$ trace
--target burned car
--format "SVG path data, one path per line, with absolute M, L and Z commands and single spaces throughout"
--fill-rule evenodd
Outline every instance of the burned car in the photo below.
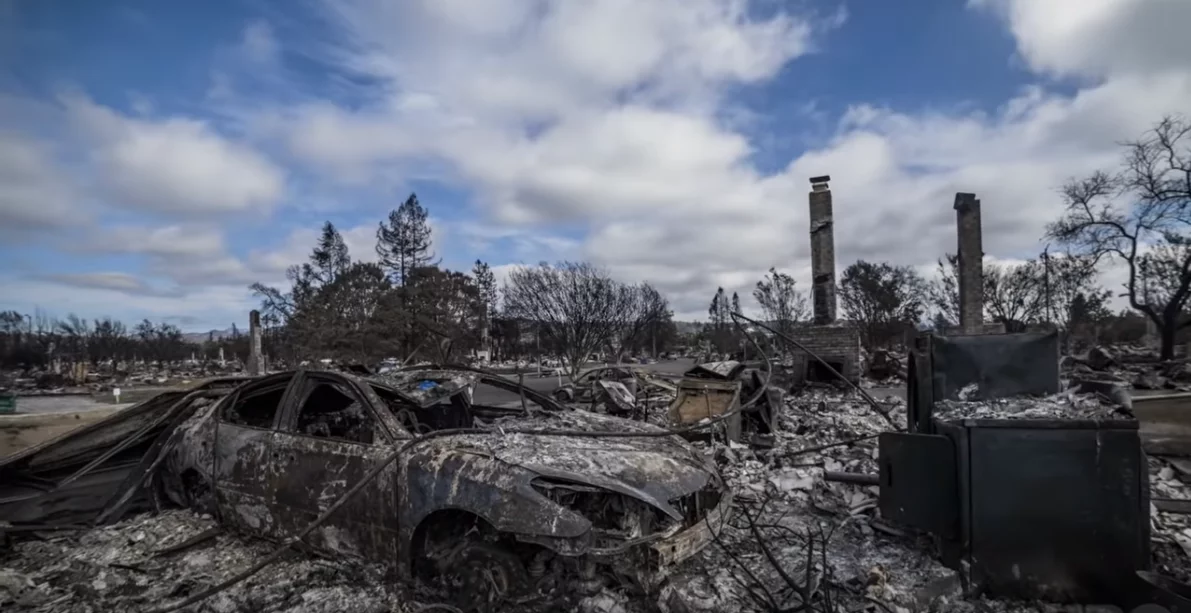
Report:
M 443 435 L 418 440 L 304 539 L 302 545 L 322 554 L 356 556 L 388 563 L 401 578 L 420 576 L 446 589 L 468 610 L 554 584 L 574 593 L 598 589 L 611 578 L 650 591 L 664 576 L 665 569 L 702 549 L 724 520 L 731 501 L 716 470 L 686 442 L 651 425 L 565 408 L 546 397 L 495 375 L 461 371 L 451 376 L 407 376 L 397 381 L 358 377 L 347 373 L 302 370 L 271 375 L 245 383 L 216 402 L 199 405 L 155 439 L 156 455 L 150 450 L 105 505 L 130 498 L 130 485 L 152 484 L 150 496 L 216 514 L 226 527 L 279 542 L 296 536 L 398 448 L 428 433 Z M 475 403 L 477 381 L 525 398 L 526 408 Z M 0 476 L 34 480 L 35 475 L 22 475 L 21 464 L 0 466 Z M 16 512 L 8 521 L 32 519 Z M 112 516 L 106 506 L 99 518 Z
M 600 381 L 612 381 L 620 383 L 626 387 L 631 393 L 636 394 L 638 375 L 634 368 L 619 366 L 607 366 L 594 368 L 586 371 L 572 382 L 564 383 L 551 392 L 551 396 L 559 402 L 576 403 L 591 403 L 598 392 Z

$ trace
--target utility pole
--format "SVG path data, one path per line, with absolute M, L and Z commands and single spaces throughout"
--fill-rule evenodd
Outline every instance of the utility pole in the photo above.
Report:
M 1050 288 L 1049 245 L 1047 243 L 1041 256 L 1044 267 L 1044 297 L 1046 308 L 1046 320 L 1049 325 L 1053 320 L 1052 304 Z

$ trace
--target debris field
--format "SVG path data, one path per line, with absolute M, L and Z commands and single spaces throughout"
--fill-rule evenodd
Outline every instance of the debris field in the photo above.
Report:
M 865 478 L 878 473 L 876 435 L 889 430 L 889 422 L 855 394 L 813 385 L 785 398 L 768 445 L 759 446 L 726 439 L 722 433 L 694 444 L 718 466 L 734 497 L 735 511 L 702 552 L 669 570 L 659 589 L 648 597 L 613 584 L 565 600 L 569 609 L 589 611 L 764 611 L 796 608 L 805 598 L 824 611 L 1035 611 L 1039 605 L 965 599 L 957 573 L 939 563 L 928 538 L 882 518 L 878 507 L 879 487 Z M 228 532 L 175 551 L 169 550 L 218 525 L 210 515 L 175 510 L 132 516 L 116 524 L 83 531 L 40 531 L 12 536 L 10 549 L 0 562 L 0 602 L 19 611 L 148 611 L 220 583 L 274 550 L 272 543 Z M 193 606 L 195 611 L 417 611 L 436 596 L 419 587 L 392 580 L 383 566 L 350 556 L 329 557 L 295 551 L 253 576 Z M 1062 394 L 1053 397 L 940 402 L 936 411 L 947 418 L 1058 418 L 1119 417 L 1118 410 L 1090 395 Z M 1155 569 L 1184 581 L 1190 579 L 1191 524 L 1183 513 L 1158 510 L 1153 513 Z M 1154 498 L 1191 501 L 1191 493 L 1177 460 L 1150 458 Z M 894 422 L 906 423 L 905 401 L 891 397 L 882 400 Z M 513 435 L 494 439 L 493 448 L 519 444 Z M 529 603 L 506 610 L 533 610 Z

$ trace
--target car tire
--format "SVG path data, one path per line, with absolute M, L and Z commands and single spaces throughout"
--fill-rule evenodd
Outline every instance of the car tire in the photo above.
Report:
M 469 538 L 446 558 L 440 570 L 440 577 L 445 587 L 454 597 L 456 607 L 466 613 L 489 613 L 502 609 L 504 605 L 525 594 L 530 584 L 528 572 L 518 556 L 494 543 Z
M 564 388 L 553 391 L 552 395 L 555 400 L 559 402 L 566 403 L 573 402 L 574 398 L 574 393 L 572 389 Z
M 196 472 L 191 471 L 184 474 L 182 478 L 183 493 L 186 507 L 198 513 L 213 513 L 215 509 L 214 498 L 214 493 L 208 481 Z

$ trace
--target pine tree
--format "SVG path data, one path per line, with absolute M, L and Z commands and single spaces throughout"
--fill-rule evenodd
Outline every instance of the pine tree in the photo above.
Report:
M 327 221 L 324 225 L 317 245 L 310 257 L 315 277 L 322 285 L 333 283 L 335 279 L 350 267 L 351 261 L 347 246 L 339 232 L 331 222 Z
M 411 194 L 398 208 L 390 212 L 387 221 L 380 223 L 377 232 L 377 243 L 376 250 L 382 266 L 387 272 L 395 285 L 402 287 L 407 286 L 413 277 L 413 272 L 418 268 L 438 265 L 434 255 L 431 251 L 431 229 L 428 222 L 426 209 L 421 206 L 415 194 Z
M 741 313 L 740 300 L 737 292 L 734 292 L 731 299 L 731 311 L 735 313 Z
M 475 285 L 478 291 L 481 328 L 481 339 L 486 347 L 490 332 L 491 323 L 495 316 L 496 310 L 497 290 L 495 276 L 488 264 L 477 259 L 472 270 Z

